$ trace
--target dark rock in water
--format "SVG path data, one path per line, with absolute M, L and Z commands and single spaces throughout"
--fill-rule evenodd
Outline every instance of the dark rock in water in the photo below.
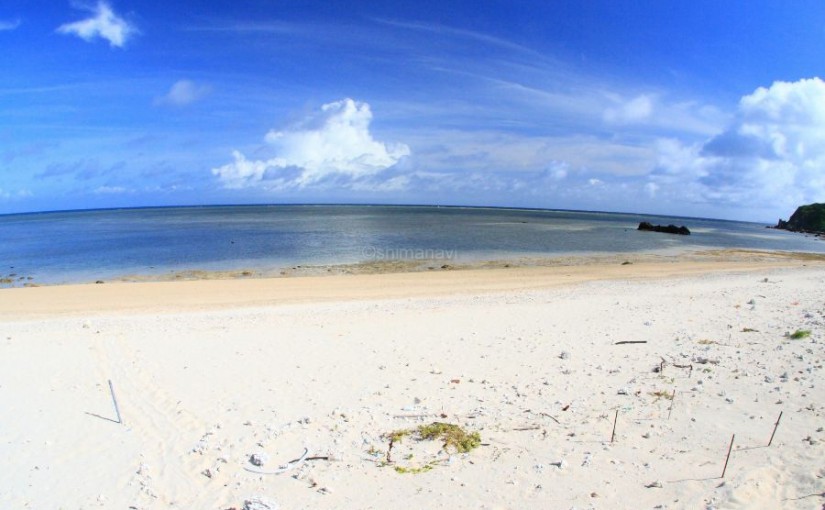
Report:
M 667 233 L 672 234 L 685 235 L 689 235 L 691 234 L 689 230 L 686 226 L 682 226 L 678 227 L 672 224 L 666 226 L 658 225 L 654 225 L 648 222 L 641 222 L 638 227 L 638 230 L 645 231 L 649 231 Z
M 825 235 L 825 203 L 815 203 L 798 207 L 788 221 L 780 220 L 774 228 L 797 232 L 819 235 Z

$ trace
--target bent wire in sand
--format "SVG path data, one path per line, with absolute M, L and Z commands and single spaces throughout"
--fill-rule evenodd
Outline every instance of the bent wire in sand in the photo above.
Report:
M 292 460 L 281 466 L 277 469 L 272 471 L 267 471 L 255 469 L 247 466 L 243 466 L 244 470 L 254 473 L 258 474 L 271 475 L 275 475 L 283 473 L 292 469 L 303 463 L 307 458 L 309 451 L 307 447 L 299 458 Z

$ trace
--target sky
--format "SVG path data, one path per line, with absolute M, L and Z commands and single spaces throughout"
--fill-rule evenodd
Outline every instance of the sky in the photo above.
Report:
M 789 216 L 798 205 L 825 200 L 825 4 L 820 0 L 721 2 L 717 0 L 534 0 L 414 1 L 178 0 L 0 0 L 0 213 L 108 207 L 262 203 L 378 203 L 505 206 L 649 213 L 772 222 Z

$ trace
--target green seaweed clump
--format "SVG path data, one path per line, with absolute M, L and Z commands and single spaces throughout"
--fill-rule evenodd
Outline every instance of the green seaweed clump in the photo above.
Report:
M 402 439 L 412 433 L 412 430 L 403 429 L 399 430 L 393 431 L 385 435 L 391 443 L 401 442 Z
M 444 449 L 452 448 L 457 453 L 466 453 L 476 448 L 481 445 L 481 438 L 478 432 L 469 433 L 459 426 L 454 424 L 438 422 L 434 422 L 428 425 L 422 425 L 415 429 L 400 429 L 384 434 L 384 437 L 388 439 L 390 443 L 390 449 L 394 443 L 400 443 L 404 437 L 413 436 L 417 441 L 430 440 L 442 440 Z
M 439 440 L 443 441 L 445 450 L 451 447 L 458 453 L 466 453 L 480 446 L 481 442 L 480 434 L 477 432 L 468 433 L 458 425 L 438 422 L 434 422 L 428 425 L 422 425 L 416 430 L 418 437 L 422 440 Z
M 428 425 L 422 425 L 414 429 L 401 429 L 382 434 L 389 442 L 385 460 L 379 463 L 379 467 L 395 464 L 391 457 L 394 446 L 401 443 L 404 438 L 411 437 L 417 441 L 441 441 L 443 450 L 445 451 L 453 450 L 457 453 L 466 453 L 481 445 L 481 438 L 478 432 L 469 433 L 458 425 L 438 422 L 434 422 Z M 439 462 L 435 460 L 419 466 L 393 466 L 396 472 L 404 474 L 418 474 L 430 471 Z M 410 461 L 413 457 L 412 452 L 404 456 L 404 461 Z
M 419 474 L 427 472 L 433 469 L 433 464 L 426 464 L 419 467 L 413 467 L 395 466 L 395 471 L 401 474 Z
M 807 330 L 799 330 L 799 329 L 792 333 L 787 335 L 790 339 L 797 340 L 806 338 L 810 336 L 811 335 L 811 331 Z

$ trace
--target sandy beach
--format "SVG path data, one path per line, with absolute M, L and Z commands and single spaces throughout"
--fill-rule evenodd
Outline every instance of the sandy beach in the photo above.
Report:
M 673 261 L 646 260 L 551 267 L 520 267 L 453 271 L 62 286 L 0 289 L 0 508 L 67 509 L 112 508 L 135 509 L 459 508 L 514 509 L 537 508 L 810 509 L 825 505 L 825 385 L 825 262 L 785 256 Z M 468 452 L 417 437 L 416 428 L 436 422 L 457 425 L 480 439 Z

